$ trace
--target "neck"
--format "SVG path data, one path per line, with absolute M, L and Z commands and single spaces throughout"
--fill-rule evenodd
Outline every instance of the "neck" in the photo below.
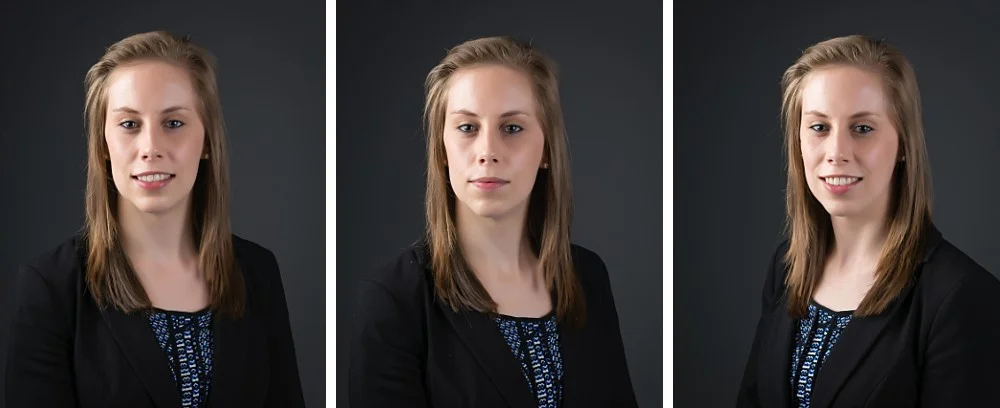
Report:
M 123 247 L 127 255 L 159 262 L 182 262 L 195 258 L 198 254 L 194 244 L 193 233 L 190 221 L 190 208 L 189 201 L 180 204 L 173 210 L 157 214 L 141 212 L 132 204 L 119 197 L 118 204 L 119 222 Z
M 885 208 L 868 217 L 831 217 L 831 222 L 833 229 L 834 241 L 829 258 L 833 265 L 842 270 L 867 270 L 866 274 L 871 271 L 879 259 L 882 249 L 888 234 L 887 215 L 887 205 Z M 863 264 L 869 267 L 855 268 L 851 267 L 859 264 Z
M 525 230 L 526 208 L 501 218 L 489 218 L 476 215 L 463 204 L 456 201 L 456 221 L 460 246 L 466 261 L 478 276 L 489 279 L 499 278 L 506 280 L 512 278 L 531 280 L 536 278 L 533 265 L 535 257 L 530 247 Z

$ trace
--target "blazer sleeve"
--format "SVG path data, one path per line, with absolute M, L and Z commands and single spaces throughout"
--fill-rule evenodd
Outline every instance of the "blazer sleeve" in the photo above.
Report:
M 601 275 L 605 280 L 605 298 L 602 303 L 607 305 L 610 327 L 610 333 L 612 333 L 612 342 L 610 352 L 614 354 L 611 359 L 613 371 L 611 377 L 615 379 L 612 397 L 615 407 L 638 407 L 637 402 L 630 376 L 620 328 L 620 323 L 607 268 L 602 259 L 598 256 L 597 261 L 603 273 Z
M 267 315 L 269 358 L 271 370 L 270 375 L 270 384 L 265 406 L 270 407 L 305 407 L 297 363 L 297 358 L 290 323 L 285 293 L 278 264 L 273 252 L 267 251 L 267 259 L 270 281 L 266 288 L 270 293 Z
M 740 408 L 760 407 L 759 398 L 757 392 L 758 386 L 757 381 L 758 363 L 757 359 L 760 352 L 762 339 L 764 334 L 767 317 L 772 311 L 776 301 L 781 296 L 784 285 L 784 276 L 778 272 L 779 264 L 779 257 L 783 255 L 787 243 L 782 243 L 775 251 L 771 259 L 762 290 L 761 299 L 761 310 L 755 332 L 754 338 L 746 364 L 741 383 L 739 387 L 736 406 Z
M 25 265 L 20 268 L 14 293 L 16 298 L 10 329 L 5 376 L 6 406 L 10 408 L 37 407 L 65 408 L 78 406 L 72 367 L 72 314 L 67 310 L 70 300 L 60 296 L 58 291 L 33 267 Z
M 413 328 L 413 318 L 406 318 L 407 307 L 419 309 L 419 305 L 404 305 L 382 284 L 366 279 L 360 283 L 356 307 L 355 324 L 352 335 L 349 371 L 349 394 L 350 406 L 354 408 L 411 407 L 428 407 L 423 381 L 422 368 L 423 364 L 418 337 Z
M 969 278 L 958 284 L 944 300 L 933 321 L 926 349 L 920 389 L 920 403 L 922 407 L 988 406 L 1000 408 L 1000 282 L 985 272 L 977 277 Z

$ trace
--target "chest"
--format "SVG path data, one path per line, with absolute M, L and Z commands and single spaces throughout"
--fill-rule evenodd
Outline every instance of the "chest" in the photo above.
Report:
M 867 274 L 861 275 L 857 274 L 853 275 L 840 274 L 825 271 L 815 289 L 813 295 L 813 301 L 835 311 L 856 310 L 863 300 L 874 282 L 873 276 Z
M 168 270 L 161 267 L 148 267 L 139 271 L 137 275 L 147 296 L 154 307 L 166 310 L 187 311 L 195 311 L 205 308 L 209 302 L 209 294 L 205 280 L 201 276 L 196 270 Z
M 543 316 L 552 310 L 551 296 L 542 284 L 506 283 L 491 282 L 483 285 L 498 307 L 498 313 L 513 316 L 536 317 Z

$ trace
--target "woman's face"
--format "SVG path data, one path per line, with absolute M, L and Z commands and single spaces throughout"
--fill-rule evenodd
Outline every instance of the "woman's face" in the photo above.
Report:
M 453 74 L 449 82 L 443 140 L 447 159 L 449 179 L 459 204 L 478 216 L 499 219 L 509 215 L 521 214 L 526 208 L 539 169 L 542 165 L 544 138 L 531 83 L 526 75 L 518 71 L 499 65 L 486 65 L 461 70 Z
M 123 205 L 130 205 L 145 213 L 163 213 L 178 209 L 186 209 L 197 174 L 205 139 L 205 130 L 197 109 L 199 100 L 190 75 L 182 68 L 162 61 L 144 61 L 115 69 L 108 79 L 105 137 L 110 157 L 113 179 Z
M 878 75 L 855 67 L 837 66 L 814 71 L 807 76 L 802 91 L 802 112 L 800 130 L 801 152 L 807 183 L 812 193 L 832 217 L 882 217 L 888 206 L 892 176 L 898 161 L 899 136 L 893 124 L 883 83 Z

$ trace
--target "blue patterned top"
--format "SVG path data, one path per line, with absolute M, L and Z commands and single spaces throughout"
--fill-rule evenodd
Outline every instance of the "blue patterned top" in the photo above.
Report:
M 188 408 L 201 408 L 206 406 L 211 377 L 213 358 L 212 312 L 207 309 L 192 313 L 154 309 L 148 318 L 159 345 L 167 355 L 171 371 L 180 393 L 181 407 Z
M 555 314 L 551 313 L 541 318 L 529 318 L 500 315 L 494 319 L 516 360 L 520 362 L 522 373 L 531 392 L 537 399 L 539 408 L 556 408 L 561 405 L 563 368 L 560 350 L 558 327 Z
M 814 379 L 829 355 L 834 345 L 850 321 L 853 311 L 834 311 L 815 303 L 810 303 L 807 316 L 799 321 L 799 330 L 796 336 L 796 343 L 792 359 L 791 376 L 790 380 L 798 408 L 809 408 Z

